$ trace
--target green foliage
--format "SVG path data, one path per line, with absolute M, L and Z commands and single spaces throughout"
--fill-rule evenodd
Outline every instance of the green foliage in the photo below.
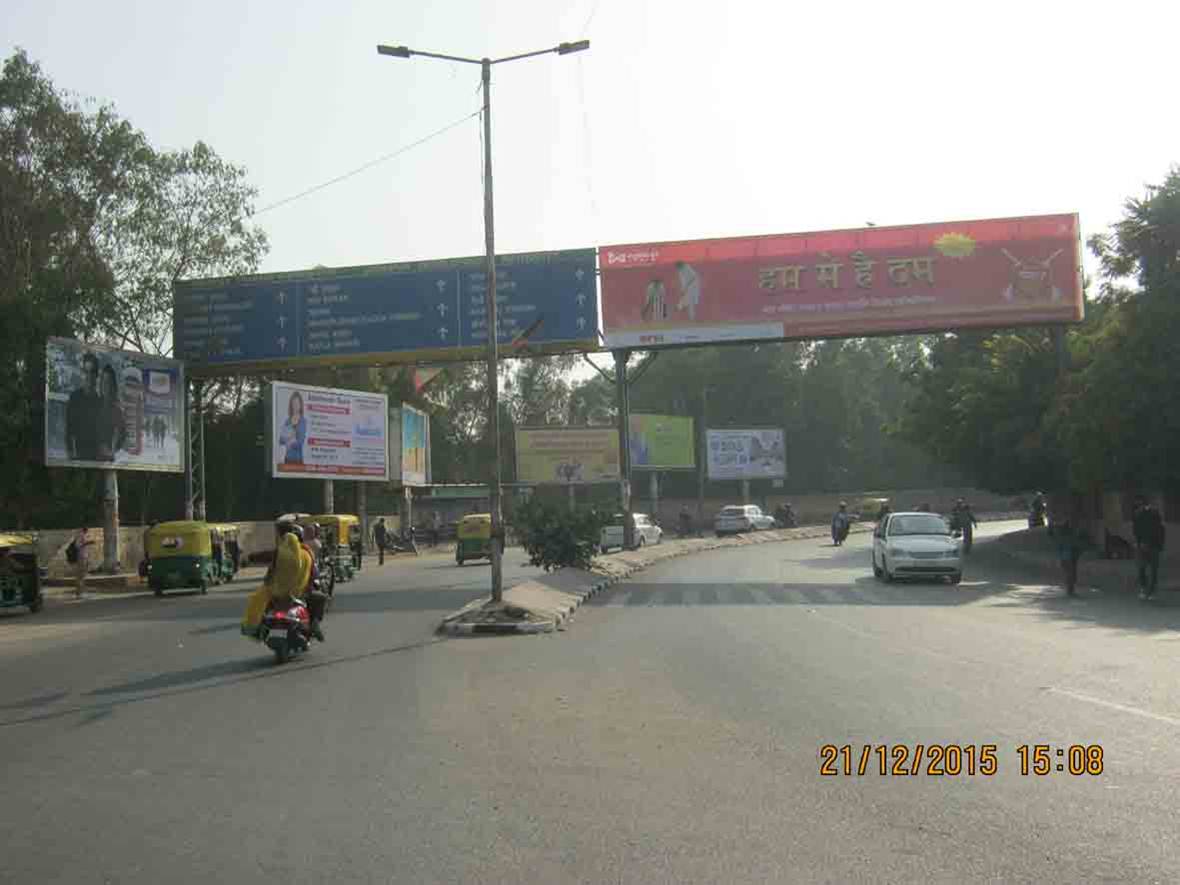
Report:
M 532 564 L 548 571 L 564 567 L 589 569 L 600 539 L 601 530 L 607 520 L 606 512 L 590 508 L 582 508 L 572 511 L 567 507 L 536 500 L 531 500 L 516 506 L 513 515 L 513 525 Z

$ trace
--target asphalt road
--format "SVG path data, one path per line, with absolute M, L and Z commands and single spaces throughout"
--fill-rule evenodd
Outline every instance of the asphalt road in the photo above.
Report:
M 811 541 L 728 549 L 664 562 L 582 608 L 567 632 L 540 636 L 440 640 L 431 633 L 440 615 L 486 590 L 487 566 L 457 567 L 441 557 L 401 560 L 340 589 L 326 645 L 284 668 L 236 633 L 243 593 L 64 605 L 40 618 L 0 618 L 0 735 L 3 739 L 0 882 L 347 882 L 1178 881 L 1180 868 L 1174 813 L 1180 776 L 1180 694 L 1173 674 L 1180 606 L 1091 591 L 1074 601 L 980 543 L 962 584 L 885 585 L 871 578 L 866 536 L 853 536 L 842 549 Z M 909 773 L 918 743 L 982 749 L 995 744 L 996 775 L 939 776 Z M 820 775 L 824 744 L 849 745 L 854 771 L 864 746 L 909 747 L 904 773 L 880 775 L 874 749 L 864 775 Z M 1102 774 L 1077 776 L 1055 771 L 1073 745 L 1102 746 Z M 1018 746 L 1050 744 L 1050 775 L 1021 775 Z

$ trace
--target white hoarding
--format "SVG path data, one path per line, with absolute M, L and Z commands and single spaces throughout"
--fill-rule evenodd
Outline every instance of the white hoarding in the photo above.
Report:
M 182 362 L 152 355 L 93 346 L 71 339 L 50 338 L 46 348 L 45 464 L 55 466 L 174 472 L 183 472 L 186 443 L 184 409 L 184 371 Z
M 708 478 L 713 480 L 782 478 L 786 476 L 786 459 L 783 429 L 709 429 L 706 434 Z
M 272 418 L 269 426 L 272 475 L 277 478 L 313 478 L 385 481 L 389 480 L 388 439 L 388 402 L 384 394 L 316 387 L 275 381 L 271 386 Z

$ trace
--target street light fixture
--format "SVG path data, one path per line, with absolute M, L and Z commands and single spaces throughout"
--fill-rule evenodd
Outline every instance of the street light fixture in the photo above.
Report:
M 404 46 L 377 45 L 378 55 L 406 58 L 421 56 L 456 62 L 480 65 L 482 74 L 484 142 L 484 208 L 487 292 L 487 383 L 489 391 L 489 428 L 494 444 L 493 475 L 489 485 L 492 528 L 492 597 L 494 601 L 502 601 L 502 552 L 505 538 L 501 497 L 501 451 L 498 384 L 498 332 L 495 261 L 492 164 L 491 156 L 490 89 L 492 65 L 553 53 L 565 55 L 588 49 L 591 41 L 564 42 L 555 47 L 494 59 L 486 58 L 478 59 L 414 50 Z

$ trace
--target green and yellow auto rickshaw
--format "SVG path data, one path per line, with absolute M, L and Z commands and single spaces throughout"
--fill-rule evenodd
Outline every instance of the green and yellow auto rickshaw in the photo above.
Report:
M 217 583 L 213 546 L 214 530 L 208 523 L 201 521 L 171 521 L 157 524 L 147 531 L 148 584 L 157 596 L 170 589 L 196 588 L 205 594 L 210 585 Z
M 456 563 L 462 566 L 466 560 L 492 558 L 491 514 L 485 513 L 481 514 L 468 514 L 461 519 L 457 527 Z
M 27 607 L 34 613 L 40 611 L 44 602 L 41 583 L 43 575 L 39 563 L 35 535 L 0 533 L 0 608 Z
M 308 519 L 320 527 L 320 539 L 323 545 L 325 557 L 333 564 L 336 582 L 354 579 L 358 565 L 354 551 L 355 546 L 361 542 L 361 530 L 359 517 L 351 514 L 322 514 L 313 516 Z
M 211 527 L 215 565 L 218 579 L 217 583 L 227 583 L 233 580 L 240 568 L 241 553 L 240 548 L 240 528 L 234 524 L 219 524 Z

